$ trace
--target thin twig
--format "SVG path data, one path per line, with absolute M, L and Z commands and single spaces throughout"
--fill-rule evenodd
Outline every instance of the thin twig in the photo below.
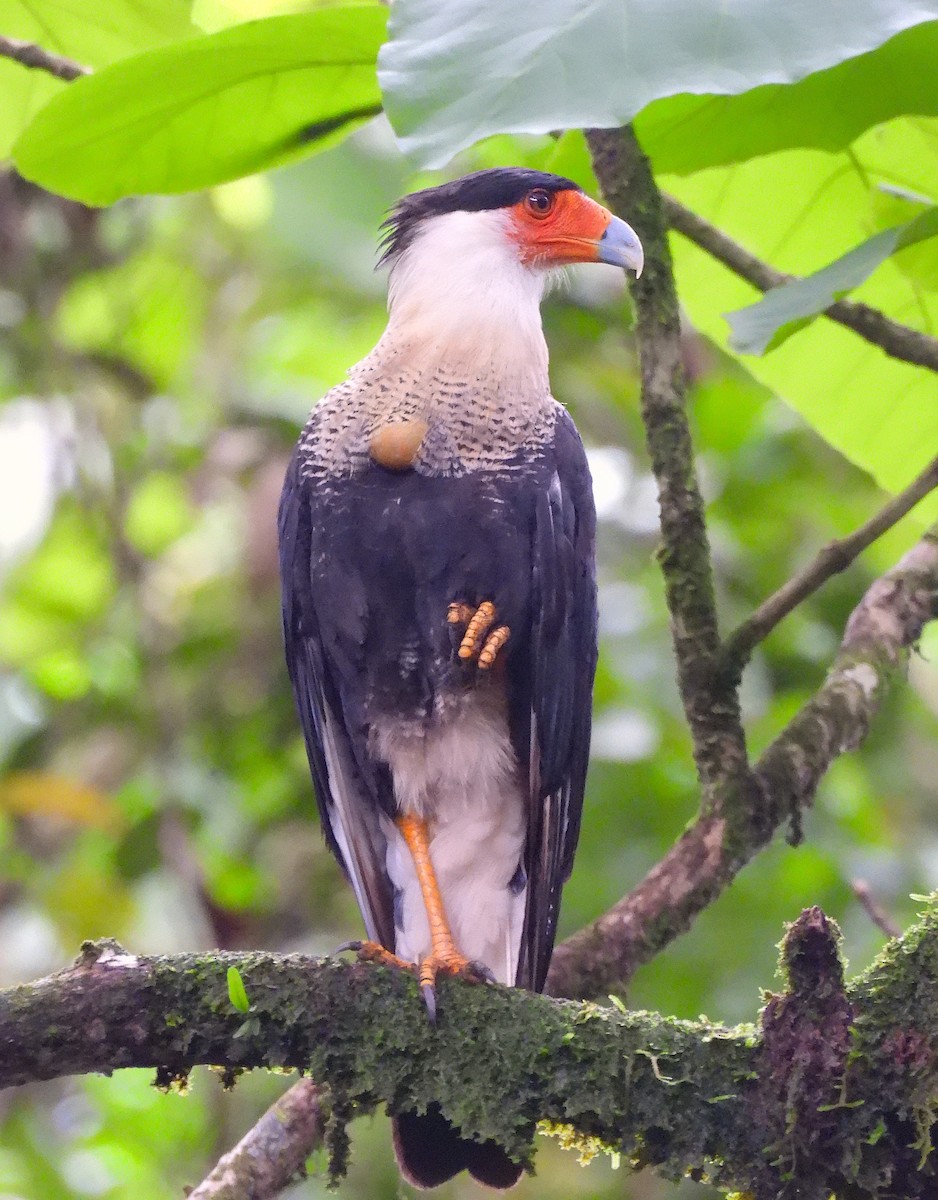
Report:
M 90 73 L 90 69 L 62 56 L 54 54 L 33 43 L 10 38 L 0 35 L 0 56 L 8 58 L 28 68 L 41 70 L 69 83 L 79 77 Z
M 850 329 L 865 340 L 878 346 L 893 358 L 938 371 L 938 340 L 893 320 L 874 308 L 854 301 L 838 300 L 825 310 L 825 316 Z M 778 271 L 759 259 L 723 232 L 670 196 L 664 195 L 663 204 L 668 224 L 744 279 L 763 292 L 792 281 L 795 277 Z
M 189 1193 L 189 1200 L 272 1200 L 301 1172 L 309 1155 L 322 1144 L 325 1124 L 321 1107 L 321 1089 L 305 1076 L 284 1093 L 263 1115 L 230 1152 L 223 1156 L 205 1179 Z
M 901 931 L 897 923 L 893 921 L 877 902 L 867 882 L 861 879 L 854 879 L 851 884 L 853 893 L 871 920 L 887 937 L 894 938 L 900 936 Z
M 692 738 L 697 769 L 705 789 L 733 778 L 744 792 L 748 766 L 736 686 L 717 672 L 720 648 L 710 552 L 687 415 L 679 309 L 660 195 L 651 170 L 631 127 L 586 131 L 597 179 L 613 210 L 636 225 L 645 250 L 644 275 L 630 284 L 636 311 L 636 333 L 640 357 L 642 413 L 650 457 L 658 488 L 662 542 L 658 557 L 664 577 L 680 691 Z
M 849 536 L 831 542 L 821 549 L 811 563 L 795 575 L 765 601 L 727 638 L 723 651 L 723 661 L 738 677 L 755 647 L 792 610 L 834 575 L 846 569 L 862 552 L 885 532 L 896 524 L 929 493 L 938 487 L 938 458 L 935 458 L 908 487 L 891 500 L 871 519 Z
M 872 584 L 848 620 L 839 653 L 823 685 L 761 756 L 754 769 L 759 788 L 759 804 L 749 825 L 728 826 L 726 802 L 717 802 L 714 811 L 705 810 L 637 887 L 595 922 L 556 948 L 547 980 L 550 994 L 566 996 L 599 996 L 628 981 L 637 969 L 689 928 L 694 918 L 730 885 L 734 878 L 787 820 L 796 827 L 803 808 L 809 806 L 824 774 L 839 755 L 859 745 L 926 622 L 938 614 L 938 525 L 902 558 L 896 567 Z

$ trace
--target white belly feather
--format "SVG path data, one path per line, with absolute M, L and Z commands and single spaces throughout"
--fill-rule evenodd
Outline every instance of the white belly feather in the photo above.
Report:
M 501 983 L 515 983 L 525 905 L 525 888 L 516 876 L 525 843 L 525 796 L 518 764 L 510 741 L 506 711 L 490 691 L 471 691 L 431 729 L 389 721 L 373 727 L 374 749 L 390 766 L 400 812 L 422 817 L 429 823 L 430 854 L 457 949 L 469 959 L 483 961 Z M 383 830 L 388 840 L 387 870 L 398 895 L 395 914 L 396 954 L 415 963 L 431 950 L 428 921 L 410 852 L 393 822 L 382 817 Z

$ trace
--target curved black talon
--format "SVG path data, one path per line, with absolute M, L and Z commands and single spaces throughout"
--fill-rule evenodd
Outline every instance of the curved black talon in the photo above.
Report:
M 467 972 L 476 977 L 481 981 L 491 984 L 496 984 L 497 980 L 492 971 L 488 968 L 486 964 L 478 960 L 471 960 L 467 966 Z
M 333 950 L 333 955 L 338 955 L 342 953 L 352 951 L 357 953 L 361 951 L 364 943 L 360 940 L 353 939 L 342 943 Z
M 420 987 L 421 994 L 425 1005 L 430 1023 L 435 1026 L 437 1013 L 436 996 L 435 988 L 433 984 L 422 984 Z

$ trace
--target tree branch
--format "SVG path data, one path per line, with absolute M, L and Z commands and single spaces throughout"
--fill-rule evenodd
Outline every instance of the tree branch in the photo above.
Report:
M 922 499 L 938 486 L 938 458 L 935 458 L 906 489 L 893 498 L 871 519 L 849 536 L 831 542 L 819 551 L 813 562 L 786 582 L 782 587 L 760 605 L 726 640 L 723 650 L 724 663 L 738 678 L 751 655 L 752 651 L 784 617 L 832 576 L 844 570 L 871 544 L 906 515 Z
M 843 1109 L 850 1058 L 853 1011 L 844 983 L 839 931 L 818 908 L 811 908 L 789 927 L 782 944 L 781 969 L 787 987 L 782 995 L 769 996 L 762 1014 L 763 1042 L 760 1055 L 759 1079 L 754 1089 L 753 1118 L 766 1150 L 760 1163 L 754 1163 L 755 1193 L 759 1196 L 828 1197 L 833 1166 L 840 1161 L 838 1109 Z M 778 1187 L 782 1180 L 790 1180 L 794 1187 Z
M 52 53 L 33 43 L 10 38 L 0 35 L 0 56 L 8 58 L 28 68 L 42 70 L 62 80 L 70 82 L 83 75 L 90 74 L 89 69 L 69 59 Z
M 705 1096 L 735 1094 L 752 1067 L 752 1033 L 559 1001 L 513 989 L 441 980 L 439 1026 L 429 1024 L 413 976 L 363 963 L 253 953 L 137 958 L 108 943 L 87 946 L 75 966 L 36 983 L 0 992 L 0 1086 L 131 1066 L 155 1067 L 164 1086 L 201 1064 L 222 1065 L 231 1073 L 264 1065 L 307 1070 L 331 1091 L 335 1107 L 364 1114 L 384 1102 L 393 1113 L 437 1101 L 451 1120 L 474 1137 L 495 1137 L 519 1158 L 528 1159 L 538 1120 L 571 1125 L 579 1134 L 635 1150 L 639 1139 L 621 1132 L 623 1119 L 637 1129 L 666 1129 L 674 1160 L 700 1160 L 706 1144 L 731 1146 L 720 1130 L 728 1105 L 708 1105 Z M 238 967 L 252 1007 L 246 1017 L 229 1003 L 226 974 L 230 965 Z M 672 1086 L 675 1062 L 692 1074 L 695 1087 Z
M 202 1183 L 190 1192 L 187 1200 L 270 1200 L 285 1188 L 302 1171 L 309 1155 L 323 1142 L 325 1122 L 321 1102 L 321 1090 L 311 1079 L 301 1078 L 275 1102 L 232 1150 L 223 1156 Z
M 604 915 L 555 949 L 547 987 L 554 995 L 599 995 L 630 979 L 636 969 L 689 927 L 694 917 L 717 896 L 787 820 L 798 837 L 800 812 L 812 802 L 816 789 L 834 759 L 861 743 L 891 683 L 899 674 L 926 621 L 938 615 L 938 525 L 889 572 L 872 584 L 848 621 L 840 650 L 822 687 L 763 754 L 754 769 L 760 798 L 747 817 L 734 809 L 725 815 L 706 809 L 639 885 Z
M 333 1169 L 341 1172 L 344 1138 L 335 1114 L 367 1113 L 383 1102 L 393 1113 L 435 1102 L 467 1135 L 496 1138 L 521 1160 L 529 1160 L 536 1126 L 587 1149 L 601 1145 L 626 1155 L 634 1167 L 653 1165 L 668 1178 L 687 1174 L 765 1197 L 795 1196 L 785 1181 L 795 1163 L 799 1186 L 807 1179 L 819 1187 L 797 1195 L 840 1193 L 846 1180 L 856 1200 L 879 1196 L 884 1162 L 890 1164 L 892 1193 L 913 1200 L 935 1194 L 935 1166 L 920 1146 L 910 1149 L 910 1120 L 925 1139 L 931 1134 L 938 1009 L 938 908 L 934 908 L 903 938 L 889 945 L 875 966 L 848 989 L 843 984 L 837 929 L 816 909 L 808 910 L 790 928 L 783 944 L 786 990 L 766 1006 L 761 1039 L 755 1026 L 730 1027 L 560 1001 L 514 989 L 441 981 L 441 1024 L 429 1024 L 412 976 L 367 964 L 253 953 L 137 958 L 113 943 L 87 944 L 75 965 L 45 980 L 0 992 L 0 1086 L 130 1066 L 157 1067 L 157 1082 L 167 1086 L 200 1063 L 226 1067 L 229 1084 L 243 1068 L 284 1065 L 313 1072 L 332 1092 Z M 246 1017 L 230 1005 L 226 974 L 233 964 L 240 971 L 252 1007 Z M 200 1193 L 216 1200 L 224 1191 Z
M 901 933 L 900 928 L 877 902 L 868 883 L 861 879 L 854 879 L 851 883 L 851 888 L 856 898 L 873 923 L 889 938 L 898 937 Z
M 892 682 L 904 671 L 910 649 L 918 642 L 924 625 L 938 614 L 938 529 L 937 525 L 901 559 L 895 568 L 873 583 L 849 618 L 839 652 L 822 687 L 763 754 L 756 768 L 770 812 L 777 813 L 780 805 L 796 824 L 801 810 L 811 803 L 821 778 L 835 758 L 861 744 Z
M 893 320 L 878 310 L 854 301 L 838 300 L 824 311 L 827 317 L 851 330 L 867 341 L 878 346 L 893 358 L 938 371 L 938 340 Z M 762 292 L 792 281 L 795 277 L 778 271 L 756 257 L 720 230 L 670 196 L 663 196 L 663 204 L 668 224 Z
M 747 791 L 748 763 L 736 688 L 716 672 L 720 647 L 709 546 L 686 412 L 686 391 L 682 365 L 679 310 L 660 194 L 648 163 L 630 126 L 616 130 L 589 130 L 586 135 L 602 191 L 613 210 L 637 225 L 645 251 L 644 274 L 630 285 L 636 311 L 641 376 L 642 410 L 651 462 L 658 485 L 662 541 L 659 557 L 664 577 L 681 694 L 694 745 L 695 760 L 705 791 L 731 780 L 743 792 Z

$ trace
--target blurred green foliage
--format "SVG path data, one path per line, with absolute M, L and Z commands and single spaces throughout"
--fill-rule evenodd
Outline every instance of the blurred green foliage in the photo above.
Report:
M 6 228 L 15 213 L 24 243 L 3 269 L 0 310 L 13 313 L 0 349 L 0 439 L 7 443 L 0 622 L 0 742 L 6 772 L 33 773 L 16 801 L 0 787 L 0 982 L 25 979 L 62 965 L 85 937 L 108 933 L 141 953 L 218 946 L 325 952 L 360 929 L 353 899 L 319 837 L 303 748 L 281 659 L 274 517 L 282 470 L 308 406 L 372 345 L 383 324 L 383 281 L 370 272 L 380 214 L 408 182 L 381 129 L 370 129 L 315 161 L 177 202 L 147 202 L 92 215 L 8 178 L 2 200 Z M 596 741 L 580 852 L 565 898 L 561 933 L 572 932 L 611 904 L 654 863 L 695 812 L 695 778 L 676 688 L 656 553 L 656 502 L 642 443 L 629 308 L 616 272 L 584 271 L 545 305 L 556 395 L 570 406 L 592 453 L 600 515 L 603 650 L 596 695 Z M 806 846 L 773 845 L 682 939 L 637 976 L 627 1001 L 687 1017 L 752 1018 L 772 980 L 782 924 L 816 902 L 843 924 L 852 966 L 864 965 L 883 939 L 852 896 L 851 881 L 861 876 L 899 922 L 912 914 L 908 893 L 929 891 L 938 868 L 938 672 L 924 655 L 888 705 L 864 749 L 834 766 L 806 823 Z M 727 629 L 824 542 L 864 521 L 883 499 L 874 486 L 721 353 L 688 329 L 685 352 L 724 623 Z M 35 1086 L 0 1097 L 0 1196 L 173 1198 L 237 1138 L 283 1085 L 275 1077 L 244 1080 L 231 1095 L 202 1071 L 185 1097 L 155 1093 L 144 1073 Z M 849 612 L 870 579 L 916 536 L 914 525 L 896 530 L 785 622 L 758 653 L 743 686 L 750 741 L 757 753 L 820 682 Z M 663 1197 L 704 1193 L 614 1171 L 607 1160 L 586 1168 L 545 1142 L 538 1175 L 518 1195 Z M 383 1120 L 356 1127 L 352 1172 L 340 1194 L 372 1197 L 401 1195 Z M 325 1189 L 314 1158 L 312 1176 L 290 1194 L 310 1198 Z M 81 804 L 62 791 L 62 779 L 85 789 Z M 472 1195 L 469 1183 L 454 1183 L 446 1196 Z
M 9 175 L 0 179 L 0 851 L 0 986 L 61 967 L 86 936 L 113 935 L 139 953 L 246 947 L 324 953 L 361 930 L 353 899 L 319 836 L 304 752 L 281 655 L 274 513 L 285 464 L 308 408 L 374 344 L 384 321 L 384 280 L 373 273 L 377 226 L 394 198 L 426 179 L 409 175 L 380 121 L 317 159 L 177 201 L 125 202 L 102 214 L 49 196 Z M 591 452 L 599 511 L 602 636 L 593 760 L 580 848 L 562 912 L 561 937 L 590 921 L 643 876 L 696 812 L 696 779 L 677 692 L 656 549 L 656 499 L 643 444 L 631 316 L 619 272 L 590 267 L 544 306 L 555 394 L 571 408 Z M 909 892 L 930 892 L 938 875 L 938 638 L 930 635 L 861 751 L 839 761 L 823 784 L 801 848 L 774 843 L 684 937 L 636 976 L 627 1002 L 685 1017 L 752 1018 L 772 985 L 782 924 L 816 902 L 841 923 L 852 968 L 866 964 L 883 941 L 850 887 L 861 878 L 900 924 L 913 915 Z M 732 359 L 688 327 L 684 351 L 724 629 L 729 629 L 828 540 L 859 525 L 884 501 L 881 492 Z M 63 1082 L 0 1094 L 0 1198 L 7 1200 L 178 1198 L 236 1140 L 285 1084 L 275 1076 L 254 1075 L 226 1094 L 211 1072 L 197 1072 L 186 1096 L 155 1092 L 143 1071 Z M 909 518 L 783 623 L 759 650 L 743 682 L 749 745 L 757 755 L 822 680 L 850 611 L 869 582 L 913 542 L 921 525 Z M 657 1200 L 708 1195 L 695 1184 L 671 1185 L 597 1161 L 586 1169 L 545 1139 L 536 1176 L 515 1194 L 552 1200 L 581 1196 Z M 394 1170 L 386 1121 L 356 1124 L 351 1173 L 340 1193 L 348 1198 L 411 1195 Z M 725 212 L 764 238 L 772 215 L 751 214 L 766 162 L 757 159 L 748 184 L 734 193 L 719 170 L 686 186 L 703 208 L 718 193 Z M 465 153 L 452 172 L 508 161 L 575 163 L 577 146 L 503 136 Z M 702 326 L 714 333 L 724 294 L 685 246 L 678 260 Z M 797 378 L 800 408 L 823 366 L 802 338 L 791 339 L 782 382 Z M 310 1177 L 288 1193 L 297 1199 L 325 1195 L 323 1163 L 314 1156 Z M 464 1180 L 439 1193 L 452 1198 L 477 1194 Z

